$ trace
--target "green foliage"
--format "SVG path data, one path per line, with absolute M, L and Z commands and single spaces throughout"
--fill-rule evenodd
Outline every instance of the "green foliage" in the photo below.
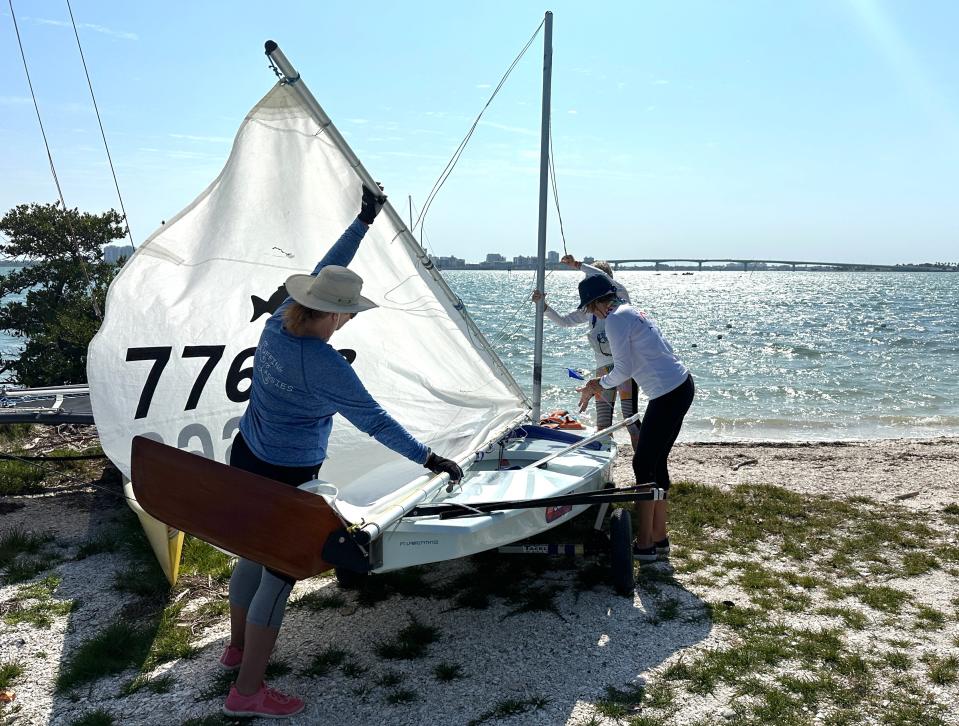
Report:
M 118 269 L 116 265 L 104 262 L 101 246 L 125 235 L 124 218 L 114 210 L 99 214 L 81 213 L 76 209 L 66 210 L 54 204 L 19 204 L 0 219 L 0 230 L 9 239 L 0 242 L 0 253 L 8 257 L 29 259 L 34 263 L 0 277 L 0 297 L 22 294 L 23 299 L 10 301 L 0 307 L 0 329 L 8 330 L 26 342 L 18 360 L 0 360 L 0 372 L 11 371 L 18 382 L 27 386 L 85 382 L 87 346 L 99 327 L 98 308 L 102 313 L 107 289 Z

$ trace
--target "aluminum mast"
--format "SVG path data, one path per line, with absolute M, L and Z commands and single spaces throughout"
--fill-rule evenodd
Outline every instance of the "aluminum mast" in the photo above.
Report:
M 552 51 L 552 13 L 548 10 L 545 15 L 542 111 L 540 171 L 537 269 L 536 276 L 536 289 L 544 293 L 545 277 L 546 240 L 550 131 L 551 79 Z M 532 410 L 533 423 L 538 424 L 541 418 L 542 362 L 543 356 L 543 320 L 545 308 L 545 299 L 541 299 L 536 306 L 533 381 Z

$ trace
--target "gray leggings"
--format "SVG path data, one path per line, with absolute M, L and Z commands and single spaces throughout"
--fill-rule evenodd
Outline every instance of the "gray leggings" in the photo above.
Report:
M 282 623 L 286 602 L 296 581 L 254 562 L 240 558 L 234 569 L 229 586 L 230 605 L 247 611 L 247 621 L 256 625 L 278 629 Z M 238 431 L 232 446 L 230 460 L 232 466 L 275 480 L 278 486 L 289 485 L 296 486 L 317 476 L 319 465 L 307 467 L 283 467 L 260 460 L 249 448 L 242 435 Z
M 293 580 L 283 579 L 261 565 L 241 557 L 234 569 L 229 585 L 229 602 L 233 606 L 247 611 L 247 621 L 256 625 L 278 629 L 283 621 L 285 606 L 293 586 Z

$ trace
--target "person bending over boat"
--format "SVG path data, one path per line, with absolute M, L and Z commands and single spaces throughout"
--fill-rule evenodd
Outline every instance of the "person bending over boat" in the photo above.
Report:
M 599 377 L 610 373 L 613 367 L 613 361 L 605 329 L 605 321 L 585 310 L 576 309 L 563 316 L 544 303 L 544 313 L 553 323 L 563 327 L 573 327 L 584 323 L 588 326 L 587 339 L 594 353 L 595 363 L 595 375 Z M 595 399 L 597 431 L 612 426 L 616 398 L 619 394 L 621 412 L 624 419 L 634 415 L 637 409 L 637 396 L 636 383 L 628 377 L 621 385 L 603 390 Z M 601 276 L 608 278 L 613 284 L 620 299 L 628 303 L 630 299 L 627 290 L 613 278 L 613 271 L 605 261 L 597 261 L 592 265 L 579 261 L 567 254 L 560 260 L 565 264 L 584 273 L 586 277 Z M 634 453 L 637 449 L 640 423 L 633 423 L 627 427 Z M 545 293 L 535 290 L 531 298 L 535 302 L 545 298 Z
M 666 462 L 694 396 L 693 377 L 665 339 L 654 320 L 621 300 L 615 286 L 606 277 L 592 276 L 579 283 L 580 308 L 604 320 L 614 362 L 612 372 L 587 382 L 581 389 L 580 411 L 585 409 L 591 397 L 601 395 L 603 390 L 620 385 L 631 377 L 649 398 L 632 463 L 637 484 L 651 484 L 668 491 L 671 482 Z M 638 520 L 637 535 L 634 541 L 634 554 L 641 561 L 655 561 L 659 554 L 669 554 L 669 542 L 666 529 L 667 517 L 667 501 L 637 503 Z
M 299 485 L 316 477 L 325 456 L 335 412 L 381 443 L 435 473 L 447 473 L 455 482 L 464 476 L 456 462 L 440 457 L 414 438 L 371 397 L 346 359 L 328 343 L 331 336 L 357 314 L 377 306 L 361 295 L 362 279 L 347 268 L 386 197 L 364 187 L 360 214 L 309 275 L 293 275 L 285 282 L 289 296 L 266 322 L 256 350 L 250 400 L 231 448 L 230 465 L 276 480 L 280 485 Z M 294 580 L 241 557 L 233 572 L 229 587 L 231 638 L 219 662 L 226 670 L 239 670 L 222 710 L 229 716 L 290 717 L 304 709 L 304 701 L 269 688 L 263 681 Z

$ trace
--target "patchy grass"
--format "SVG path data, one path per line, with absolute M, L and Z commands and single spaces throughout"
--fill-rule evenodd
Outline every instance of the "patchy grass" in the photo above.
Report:
M 464 673 L 462 667 L 458 664 L 443 662 L 434 667 L 433 672 L 435 678 L 441 682 L 449 682 L 464 678 Z
M 947 619 L 946 614 L 934 608 L 923 605 L 917 607 L 915 626 L 917 629 L 930 631 L 937 630 L 941 630 L 945 625 Z
M 53 599 L 53 593 L 59 585 L 61 580 L 58 576 L 52 575 L 33 584 L 20 588 L 13 599 L 8 603 L 0 605 L 0 610 L 3 614 L 3 621 L 9 625 L 16 625 L 22 623 L 27 623 L 39 628 L 49 628 L 55 617 L 62 616 L 70 613 L 75 605 L 74 601 L 57 601 Z
M 49 533 L 34 533 L 18 528 L 0 535 L 0 569 L 5 570 L 5 581 L 10 584 L 29 580 L 38 573 L 48 568 L 58 561 L 56 556 L 45 553 L 46 545 L 53 541 L 53 536 Z
M 42 485 L 47 473 L 45 469 L 29 462 L 16 460 L 0 460 L 0 495 L 13 496 L 36 493 L 44 490 Z
M 143 674 L 141 674 L 136 677 L 122 686 L 120 690 L 121 694 L 125 696 L 129 696 L 142 690 L 146 690 L 156 694 L 162 694 L 170 692 L 176 680 L 169 674 L 163 675 L 152 679 Z
M 111 713 L 104 709 L 96 709 L 96 710 L 88 712 L 70 722 L 70 726 L 112 726 L 117 723 Z
M 947 685 L 956 683 L 959 676 L 959 657 L 954 656 L 940 657 L 934 656 L 926 659 L 926 663 L 928 668 L 928 675 L 931 682 L 937 685 Z
M 374 650 L 382 658 L 392 660 L 411 660 L 425 657 L 429 645 L 437 641 L 439 637 L 439 631 L 436 627 L 422 623 L 413 614 L 409 612 L 409 623 L 399 631 L 395 639 L 390 641 L 383 641 L 376 644 Z
M 422 567 L 410 567 L 395 571 L 368 577 L 357 595 L 357 603 L 364 607 L 371 607 L 390 598 L 395 594 L 407 597 L 430 597 L 434 594 L 432 586 L 425 580 L 426 569 Z
M 310 677 L 320 677 L 328 675 L 333 669 L 344 663 L 349 655 L 348 651 L 333 647 L 329 647 L 322 651 L 314 657 L 310 665 L 300 674 Z
M 75 559 L 82 560 L 98 554 L 109 553 L 115 553 L 120 549 L 121 545 L 120 541 L 114 533 L 108 531 L 99 533 L 94 537 L 81 544 L 78 549 Z
M 290 602 L 288 607 L 296 609 L 306 609 L 315 612 L 332 609 L 337 609 L 346 605 L 348 602 L 347 598 L 338 590 L 331 588 L 323 588 L 323 589 L 310 592 Z
M 404 688 L 391 691 L 386 695 L 385 700 L 388 704 L 394 705 L 411 703 L 419 699 L 417 692 L 411 689 Z
M 9 689 L 24 672 L 24 668 L 18 662 L 0 662 L 0 690 Z
M 79 645 L 70 658 L 62 667 L 56 681 L 57 692 L 63 693 L 107 675 L 114 675 L 143 662 L 149 652 L 152 641 L 152 634 L 148 628 L 139 628 L 124 620 L 117 620 L 102 631 Z
M 400 684 L 404 680 L 404 675 L 395 671 L 386 671 L 377 678 L 375 682 L 379 686 L 385 688 L 392 688 Z
M 184 539 L 180 569 L 181 575 L 209 577 L 213 582 L 224 583 L 228 581 L 232 573 L 234 563 L 233 559 L 211 545 L 188 535 Z
M 162 571 L 159 567 L 145 568 L 138 563 L 131 563 L 127 568 L 115 572 L 113 586 L 117 591 L 152 600 L 163 600 L 170 592 L 170 585 Z
M 544 708 L 548 702 L 547 698 L 533 697 L 521 700 L 515 699 L 507 699 L 497 703 L 494 707 L 468 722 L 467 726 L 477 726 L 489 721 L 508 718 Z
M 641 686 L 630 686 L 625 689 L 619 689 L 612 687 L 607 687 L 606 696 L 595 704 L 597 711 L 605 717 L 613 719 L 624 719 L 631 713 L 638 712 L 645 697 L 645 688 Z

